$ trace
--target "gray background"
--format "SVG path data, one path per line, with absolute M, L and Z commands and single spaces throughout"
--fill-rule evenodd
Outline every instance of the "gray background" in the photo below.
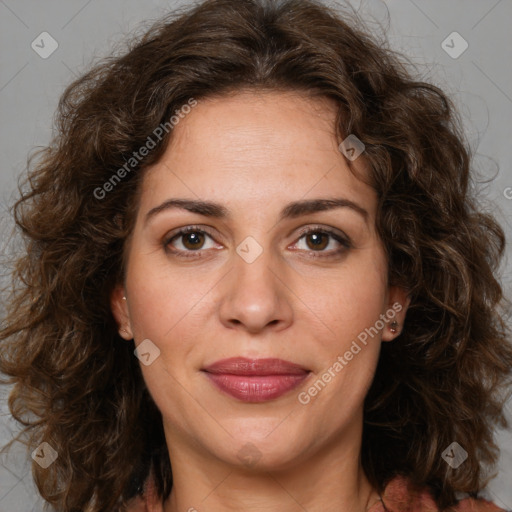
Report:
M 512 38 L 510 24 L 512 20 L 512 0 L 396 0 L 385 3 L 381 0 L 352 0 L 351 4 L 377 33 L 383 27 L 388 29 L 388 38 L 393 48 L 404 53 L 418 66 L 423 78 L 440 86 L 452 96 L 459 107 L 468 137 L 476 154 L 474 164 L 482 192 L 503 225 L 509 239 L 512 234 L 511 212 L 512 204 L 512 155 L 511 133 L 512 109 Z M 2 161 L 0 176 L 0 230 L 3 254 L 13 253 L 6 234 L 11 222 L 6 212 L 15 192 L 17 179 L 24 172 L 28 152 L 36 146 L 48 144 L 51 134 L 51 123 L 58 99 L 66 84 L 87 69 L 95 58 L 107 55 L 114 45 L 124 39 L 135 29 L 138 33 L 152 20 L 179 5 L 189 5 L 188 1 L 82 0 L 0 0 L 0 138 Z M 30 461 L 19 444 L 0 461 L 0 512 L 42 511 L 42 501 L 37 499 L 30 473 Z M 512 433 L 497 431 L 497 439 L 502 452 L 497 476 L 483 494 L 503 508 L 512 510 Z M 0 389 L 0 444 L 10 440 L 17 428 L 7 411 L 6 389 Z M 31 43 L 45 30 L 58 42 L 58 49 L 45 60 L 31 48 Z M 467 50 L 456 58 L 448 55 L 441 45 L 454 30 L 469 44 Z M 511 269 L 508 257 L 503 269 L 503 281 L 509 298 L 511 286 Z M 460 48 L 461 40 L 448 38 L 452 53 Z M 512 404 L 508 403 L 508 415 L 511 419 Z

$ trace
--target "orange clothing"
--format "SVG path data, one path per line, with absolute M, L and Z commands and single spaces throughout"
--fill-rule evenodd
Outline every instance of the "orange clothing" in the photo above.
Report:
M 388 483 L 382 496 L 382 502 L 380 501 L 371 507 L 368 512 L 386 512 L 386 508 L 389 512 L 438 512 L 438 508 L 428 489 L 416 487 L 405 477 L 397 476 Z M 462 512 L 506 512 L 491 502 L 481 499 L 464 498 L 452 508 L 453 511 Z
M 378 501 L 367 512 L 438 512 L 438 508 L 428 490 L 415 487 L 406 477 L 398 476 L 391 480 L 387 485 L 382 496 L 382 501 Z M 129 512 L 163 512 L 163 506 L 156 494 L 153 480 L 148 478 L 144 490 L 144 494 L 134 499 L 132 504 L 128 509 Z M 507 512 L 490 502 L 482 499 L 465 498 L 453 507 L 453 511 L 462 512 Z

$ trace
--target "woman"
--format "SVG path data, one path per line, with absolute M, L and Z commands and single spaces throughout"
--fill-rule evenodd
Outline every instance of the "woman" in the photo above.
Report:
M 413 79 L 395 55 L 332 10 L 311 1 L 208 0 L 189 11 L 162 19 L 122 56 L 105 60 L 67 89 L 59 103 L 59 133 L 31 171 L 29 184 L 14 208 L 17 224 L 29 243 L 14 276 L 18 285 L 2 335 L 1 370 L 14 384 L 9 403 L 14 418 L 25 423 L 32 452 L 35 481 L 42 496 L 59 511 L 346 510 L 355 511 L 502 510 L 478 496 L 498 455 L 492 432 L 497 424 L 507 426 L 502 408 L 509 390 L 512 353 L 497 270 L 504 248 L 504 232 L 491 215 L 479 211 L 470 190 L 470 157 L 449 99 L 436 87 Z

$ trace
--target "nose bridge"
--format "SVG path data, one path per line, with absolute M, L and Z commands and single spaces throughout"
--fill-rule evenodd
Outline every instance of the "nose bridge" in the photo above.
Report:
M 258 242 L 255 237 L 248 236 L 239 243 L 233 258 L 233 267 L 222 300 L 220 311 L 222 322 L 231 327 L 235 324 L 242 324 L 248 329 L 254 331 L 261 329 L 270 323 L 288 322 L 291 316 L 291 308 L 282 284 L 278 276 L 280 272 L 276 267 L 279 259 L 275 258 L 271 248 Z
M 241 299 L 247 303 L 263 301 L 260 305 L 260 309 L 264 307 L 263 300 L 267 305 L 270 300 L 275 301 L 276 289 L 276 280 L 272 266 L 275 265 L 275 259 L 272 254 L 272 249 L 267 245 L 264 246 L 252 236 L 247 236 L 236 248 L 236 256 L 234 259 L 234 291 L 240 301 Z
M 248 236 L 236 247 L 236 256 L 234 259 L 234 270 L 237 282 L 241 286 L 255 286 L 268 291 L 275 287 L 275 271 L 276 259 L 272 253 L 272 248 L 267 245 L 263 246 L 253 236 Z

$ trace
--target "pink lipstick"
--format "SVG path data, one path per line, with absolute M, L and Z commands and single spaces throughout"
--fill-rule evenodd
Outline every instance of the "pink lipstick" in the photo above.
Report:
M 278 398 L 298 386 L 309 374 L 308 370 L 294 363 L 280 359 L 271 358 L 259 359 L 251 359 L 239 357 L 220 360 L 202 370 L 215 386 L 226 394 L 245 402 L 262 402 Z

